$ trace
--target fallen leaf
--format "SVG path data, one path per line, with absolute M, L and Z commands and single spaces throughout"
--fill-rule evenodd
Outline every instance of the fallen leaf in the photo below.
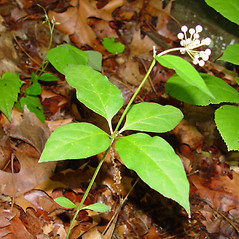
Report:
M 27 201 L 31 202 L 37 210 L 47 211 L 45 212 L 50 213 L 57 208 L 59 208 L 55 202 L 54 203 L 53 199 L 48 196 L 45 192 L 40 190 L 35 190 L 35 189 L 30 191 L 26 193 L 25 193 L 24 197 Z
M 192 150 L 201 150 L 201 148 L 203 144 L 204 137 L 203 136 L 197 129 L 197 128 L 188 121 L 184 119 L 172 130 L 172 132 L 176 137 L 180 143 L 180 144 L 184 144 L 189 145 Z
M 11 123 L 4 117 L 2 117 L 1 122 L 1 123 L 6 134 L 13 138 L 19 139 L 33 146 L 40 153 L 42 152 L 45 144 L 50 134 L 49 130 L 46 124 L 41 122 L 36 116 L 35 114 L 31 112 L 25 107 L 24 109 L 24 113 L 21 112 L 13 108 L 11 117 L 12 119 Z
M 17 64 L 19 61 L 19 59 L 15 48 L 13 42 L 13 37 L 12 35 L 4 25 L 4 20 L 2 16 L 0 16 L 0 63 L 1 61 L 0 68 L 0 75 L 1 75 L 6 72 L 10 72 L 14 73 L 19 72 L 21 71 L 18 66 Z
M 101 234 L 98 230 L 97 227 L 93 227 L 95 228 L 92 228 L 84 234 L 82 235 L 82 239 L 102 239 L 102 235 Z
M 56 163 L 54 162 L 48 163 L 44 163 L 38 164 L 39 155 L 32 146 L 23 143 L 21 149 L 16 147 L 15 155 L 18 160 L 20 164 L 20 171 L 17 173 L 10 173 L 0 170 L 0 178 L 1 184 L 0 193 L 12 196 L 19 196 L 35 187 L 37 185 L 41 183 L 51 176 L 55 168 Z
M 172 5 L 172 0 L 169 1 L 165 8 L 163 8 L 163 2 L 161 1 L 155 0 L 151 0 L 147 6 L 146 10 L 150 13 L 151 16 L 157 17 L 158 21 L 157 20 L 156 30 L 160 35 L 165 37 L 173 41 L 177 40 L 177 36 L 169 30 L 168 29 L 168 24 L 169 20 L 171 17 L 170 13 Z
M 11 219 L 11 224 L 8 226 L 9 232 L 10 230 L 9 234 L 4 237 L 4 238 L 8 239 L 12 238 L 17 239 L 23 239 L 21 238 L 28 239 L 34 239 L 34 236 L 30 234 L 27 230 L 25 226 L 20 219 L 16 216 Z
M 62 13 L 58 13 L 51 11 L 48 12 L 50 19 L 55 18 L 56 22 L 59 22 L 60 24 L 56 26 L 60 31 L 66 34 L 70 34 L 71 39 L 79 48 L 83 45 L 88 44 L 94 48 L 100 44 L 97 44 L 96 36 L 94 32 L 88 24 L 88 17 L 94 17 L 109 21 L 113 20 L 112 13 L 115 9 L 123 4 L 123 0 L 112 0 L 102 8 L 98 10 L 96 6 L 94 6 L 94 2 L 90 2 L 89 0 L 72 0 L 70 4 L 74 7 L 69 7 L 66 11 Z

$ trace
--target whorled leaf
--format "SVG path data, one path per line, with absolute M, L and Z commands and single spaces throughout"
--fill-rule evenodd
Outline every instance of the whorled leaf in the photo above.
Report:
M 226 18 L 231 21 L 239 25 L 239 16 L 238 18 L 239 12 L 239 1 L 235 0 L 226 0 L 228 1 L 222 0 L 205 0 L 205 1 L 209 6 L 213 8 Z
M 88 62 L 88 54 L 85 52 L 69 44 L 62 44 L 64 45 L 60 45 L 55 48 L 52 49 L 47 52 L 47 57 L 50 63 L 54 66 L 56 70 L 63 74 L 64 74 L 64 69 L 67 65 L 72 64 L 81 65 L 86 65 Z
M 231 45 L 226 48 L 223 54 L 218 60 L 222 60 L 232 63 L 232 64 L 239 65 L 239 44 L 233 44 L 235 45 Z M 238 10 L 238 15 L 239 13 L 239 8 Z
M 175 74 L 167 81 L 166 86 L 166 93 L 170 94 L 173 97 L 179 100 L 190 104 L 204 106 L 211 104 L 218 104 L 224 102 L 239 103 L 239 94 L 236 90 L 221 79 L 217 77 L 208 74 L 200 73 L 201 76 L 205 82 L 205 83 L 213 95 L 215 97 L 213 98 L 206 94 L 198 88 L 194 86 L 189 85 L 184 79 Z
M 89 50 L 84 52 L 88 54 L 88 65 L 94 69 L 94 70 L 101 71 L 102 67 L 102 54 L 100 52 L 91 50 Z
M 174 200 L 184 207 L 188 214 L 190 215 L 189 197 L 189 183 L 186 176 L 182 163 L 180 159 L 173 149 L 165 140 L 158 136 L 152 137 L 146 134 L 140 133 L 139 133 L 119 138 L 116 142 L 115 146 L 116 150 L 119 154 L 121 159 L 125 164 L 128 168 L 134 170 L 144 182 L 148 184 L 149 186 L 163 195 Z
M 214 97 L 206 85 L 204 81 L 194 67 L 188 62 L 182 58 L 177 56 L 171 55 L 164 55 L 159 57 L 157 55 L 155 58 L 159 63 L 165 67 L 172 69 L 174 69 L 179 76 L 189 85 L 195 87 L 196 87 L 209 96 L 213 98 Z
M 22 86 L 19 76 L 12 73 L 4 73 L 1 79 L 0 80 L 0 111 L 2 111 L 4 115 L 8 118 L 9 121 L 11 121 L 11 112 L 15 102 L 16 102 L 18 98 L 18 94 L 20 93 L 21 84 Z
M 39 161 L 40 162 L 54 161 L 70 159 L 80 159 L 90 157 L 94 155 L 98 154 L 106 150 L 110 146 L 110 142 L 109 135 L 99 128 L 91 124 L 87 123 L 73 123 L 71 124 L 65 125 L 58 128 L 53 132 L 46 143 L 45 147 Z
M 239 150 L 239 107 L 231 105 L 223 105 L 215 111 L 215 119 L 216 125 L 222 137 L 226 144 L 229 151 L 232 150 Z
M 104 76 L 100 73 L 92 69 L 91 67 L 82 65 L 78 66 L 74 65 L 73 66 L 69 66 L 65 68 L 64 72 L 65 72 L 66 79 L 69 84 L 76 89 L 76 93 L 77 99 L 90 109 L 102 116 L 110 122 L 112 118 L 119 110 L 123 105 L 123 100 L 122 96 L 121 91 L 108 80 L 106 76 Z
M 121 131 L 122 132 L 125 130 L 133 130 L 150 132 L 161 133 L 166 132 L 174 128 L 182 119 L 183 115 L 179 109 L 170 105 L 163 106 L 159 104 L 155 103 L 144 102 L 137 104 L 133 105 L 127 114 L 125 124 Z

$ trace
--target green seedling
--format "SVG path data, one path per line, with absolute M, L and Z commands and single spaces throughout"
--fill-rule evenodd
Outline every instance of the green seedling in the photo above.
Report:
M 33 73 L 27 87 L 24 92 L 23 91 L 21 95 L 19 100 L 18 97 L 22 85 L 26 82 L 21 82 L 18 75 L 14 75 L 13 73 L 5 73 L 0 81 L 0 91 L 2 92 L 0 100 L 0 110 L 5 114 L 9 121 L 11 121 L 11 112 L 14 105 L 16 102 L 16 106 L 19 110 L 23 111 L 25 105 L 29 111 L 35 113 L 38 118 L 44 123 L 45 119 L 43 109 L 39 97 L 41 93 L 41 87 L 39 82 L 43 82 L 58 81 L 57 77 L 53 75 L 48 73 L 44 73 L 44 72 L 48 64 L 49 63 L 45 55 L 41 64 L 38 68 L 36 72 Z M 44 8 L 43 8 L 45 15 L 45 19 L 44 23 L 48 24 L 50 32 L 50 38 L 48 46 L 48 52 L 50 49 L 52 44 L 52 40 L 54 28 L 56 24 L 54 20 L 50 21 L 46 12 Z
M 114 37 L 108 38 L 104 37 L 102 43 L 106 50 L 111 53 L 116 54 L 122 53 L 125 49 L 125 46 L 120 42 L 115 42 L 115 38 Z
M 171 52 L 176 51 L 187 52 L 193 59 L 195 64 L 203 65 L 205 60 L 210 54 L 210 49 L 206 50 L 203 57 L 200 56 L 201 52 L 194 49 L 199 47 L 210 44 L 210 40 L 194 41 L 193 39 L 191 45 L 182 41 L 182 47 L 167 50 L 158 54 L 154 53 L 154 58 L 150 67 L 140 85 L 133 95 L 115 127 L 112 124 L 112 119 L 119 111 L 123 105 L 123 98 L 119 89 L 111 83 L 108 79 L 95 69 L 90 66 L 88 53 L 74 49 L 68 45 L 63 45 L 49 51 L 48 58 L 54 67 L 64 74 L 67 82 L 76 89 L 76 98 L 93 111 L 105 118 L 108 124 L 110 134 L 97 127 L 89 123 L 74 123 L 57 128 L 51 135 L 46 144 L 39 162 L 42 162 L 71 159 L 79 159 L 89 157 L 104 152 L 104 155 L 99 163 L 80 203 L 77 207 L 67 202 L 65 203 L 76 209 L 75 215 L 68 231 L 67 238 L 69 237 L 72 226 L 78 212 L 84 208 L 83 204 L 104 161 L 106 155 L 114 146 L 124 164 L 130 169 L 134 170 L 145 183 L 163 195 L 174 200 L 184 207 L 190 217 L 189 194 L 189 184 L 182 164 L 180 159 L 171 146 L 162 138 L 158 136 L 153 137 L 144 132 L 164 133 L 173 129 L 182 119 L 183 115 L 179 109 L 169 105 L 163 106 L 159 104 L 146 102 L 132 105 L 135 98 L 145 82 L 154 66 L 157 62 L 168 68 L 173 68 L 179 76 L 184 77 L 187 84 L 192 87 L 196 87 L 202 92 L 209 97 L 214 98 L 212 93 L 201 76 L 191 64 L 177 56 L 165 55 Z M 57 57 L 63 50 L 65 53 L 63 62 L 56 61 Z M 140 131 L 141 132 L 125 136 L 125 131 Z M 202 29 L 200 25 L 193 32 L 198 34 Z M 123 125 L 123 120 L 126 116 L 126 119 Z M 185 30 L 185 26 L 181 29 Z

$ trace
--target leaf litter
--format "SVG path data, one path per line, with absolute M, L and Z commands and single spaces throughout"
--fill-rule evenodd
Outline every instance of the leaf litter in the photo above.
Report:
M 212 122 L 212 109 L 185 105 L 181 106 L 185 116 L 185 120 L 164 137 L 174 146 L 186 169 L 191 186 L 190 195 L 192 219 L 188 220 L 184 211 L 173 202 L 163 197 L 139 181 L 123 206 L 119 204 L 119 195 L 124 198 L 130 190 L 137 177 L 125 167 L 116 154 L 116 165 L 123 177 L 121 184 L 117 186 L 113 180 L 114 170 L 109 156 L 95 184 L 85 203 L 87 205 L 102 201 L 112 209 L 104 214 L 84 210 L 78 216 L 73 229 L 71 238 L 225 238 L 238 238 L 239 209 L 238 196 L 239 177 L 236 172 L 239 156 L 228 153 Z M 55 18 L 60 24 L 53 37 L 53 46 L 70 41 L 81 49 L 97 49 L 103 53 L 103 71 L 113 83 L 120 87 L 126 103 L 140 82 L 152 58 L 152 47 L 155 43 L 163 43 L 157 46 L 163 49 L 175 44 L 176 32 L 169 30 L 168 25 L 173 18 L 170 14 L 173 1 L 164 6 L 163 2 L 152 0 L 148 2 L 140 0 L 130 2 L 121 0 L 105 1 L 74 0 L 70 1 L 37 1 L 33 2 L 18 0 L 16 5 L 1 0 L 0 10 L 1 14 L 1 27 L 6 41 L 1 41 L 0 50 L 4 52 L 1 62 L 2 71 L 21 72 L 23 78 L 29 77 L 33 69 L 39 65 L 46 50 L 48 33 L 45 25 L 40 24 L 43 18 L 42 12 L 36 7 L 36 3 L 42 4 L 48 11 L 50 18 Z M 74 213 L 74 209 L 65 209 L 56 204 L 53 199 L 60 196 L 65 196 L 77 205 L 80 201 L 100 157 L 96 156 L 89 159 L 43 164 L 38 163 L 39 156 L 50 133 L 61 125 L 77 121 L 89 121 L 103 126 L 101 120 L 76 101 L 73 90 L 68 87 L 60 74 L 56 84 L 43 84 L 41 98 L 47 120 L 44 125 L 34 115 L 26 110 L 22 114 L 13 108 L 11 123 L 1 114 L 0 180 L 1 184 L 0 193 L 0 238 L 65 238 L 69 223 Z M 154 101 L 171 104 L 179 107 L 180 103 L 164 94 L 164 84 L 174 71 L 156 66 L 151 76 L 151 80 L 140 93 L 137 101 Z M 107 53 L 101 44 L 104 37 L 113 37 L 126 45 L 126 49 L 122 54 L 114 55 Z M 215 64 L 210 64 L 202 69 L 206 72 L 232 80 L 234 79 L 231 71 Z M 3 15 L 3 9 L 8 9 Z

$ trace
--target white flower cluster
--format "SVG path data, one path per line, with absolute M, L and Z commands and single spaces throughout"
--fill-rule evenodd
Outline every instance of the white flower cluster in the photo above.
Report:
M 203 66 L 207 60 L 208 60 L 211 53 L 211 51 L 208 47 L 205 51 L 202 51 L 194 50 L 202 46 L 206 46 L 210 45 L 211 41 L 212 40 L 208 37 L 200 41 L 199 39 L 200 35 L 199 34 L 203 29 L 201 25 L 197 25 L 194 30 L 194 28 L 190 28 L 189 31 L 190 36 L 188 37 L 187 35 L 188 27 L 184 25 L 184 26 L 181 27 L 182 32 L 178 33 L 177 37 L 181 40 L 180 45 L 184 47 L 180 51 L 183 55 L 187 52 L 189 56 L 193 59 L 193 63 L 196 64 L 200 64 L 198 65 Z

